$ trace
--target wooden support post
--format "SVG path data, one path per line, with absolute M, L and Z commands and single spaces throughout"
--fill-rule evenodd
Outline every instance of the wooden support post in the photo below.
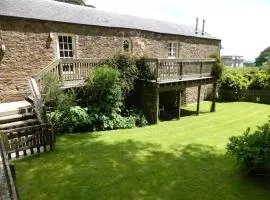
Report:
M 155 89 L 155 104 L 154 102 L 155 107 L 153 115 L 153 124 L 157 124 L 159 120 L 159 93 L 158 86 L 156 86 Z
M 177 90 L 177 119 L 180 119 L 181 111 L 181 90 Z
M 196 114 L 199 115 L 200 105 L 200 95 L 201 89 L 201 85 L 199 85 L 198 87 L 198 91 L 197 95 L 198 93 L 197 100 L 197 109 Z
M 210 112 L 215 112 L 216 110 L 216 97 L 217 83 L 215 83 L 214 82 L 213 87 L 212 102 Z
M 157 83 L 159 79 L 159 62 L 157 58 L 156 60 L 156 66 L 155 77 Z

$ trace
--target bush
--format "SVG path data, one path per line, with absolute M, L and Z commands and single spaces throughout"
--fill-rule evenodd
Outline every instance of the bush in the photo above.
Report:
M 146 57 L 142 57 L 138 59 L 136 59 L 136 64 L 138 71 L 138 78 L 142 80 L 152 80 L 156 77 L 155 76 L 151 71 L 149 66 L 146 61 L 147 59 Z
M 219 55 L 215 54 L 213 55 L 210 56 L 210 57 L 215 59 L 216 61 L 216 62 L 213 68 L 211 73 L 213 77 L 214 76 L 218 78 L 218 79 L 221 78 L 223 71 L 224 65 Z
M 91 109 L 94 107 L 98 112 L 103 113 L 109 113 L 120 112 L 123 105 L 123 101 L 124 99 L 121 87 L 121 83 L 120 74 L 118 70 L 112 68 L 107 65 L 103 65 L 94 70 L 93 73 L 89 74 L 89 76 L 87 80 L 87 87 L 89 91 L 89 102 L 88 104 Z
M 222 76 L 220 80 L 218 81 L 219 95 L 219 99 L 223 101 L 239 101 L 241 97 L 241 92 L 247 90 L 249 83 L 248 79 L 243 76 L 243 75 L 236 73 L 231 73 L 229 72 Z
M 255 74 L 254 75 L 251 80 L 249 87 L 251 89 L 264 89 L 269 88 L 270 90 L 270 75 L 269 75 L 265 73 L 260 72 Z
M 236 156 L 237 161 L 245 167 L 249 172 L 255 170 L 260 170 L 269 171 L 270 169 L 270 121 L 269 121 L 263 125 L 258 127 L 258 129 L 254 133 L 250 134 L 250 129 L 247 129 L 243 136 L 234 136 L 230 138 L 229 137 L 229 142 L 227 145 L 227 151 L 231 154 Z
M 128 95 L 130 91 L 134 89 L 134 80 L 137 79 L 138 74 L 138 70 L 136 64 L 136 59 L 129 54 L 125 54 L 117 53 L 112 58 L 108 59 L 101 63 L 100 64 L 99 66 L 104 66 L 104 64 L 118 70 L 120 72 L 120 76 L 119 77 L 121 81 L 121 87 L 124 96 Z
M 85 131 L 92 130 L 92 126 L 93 120 L 87 113 L 86 110 L 78 106 L 73 106 L 75 107 L 70 107 L 68 111 L 61 111 L 57 110 L 53 112 L 50 113 L 49 116 L 51 122 L 54 126 L 58 132 L 70 132 Z

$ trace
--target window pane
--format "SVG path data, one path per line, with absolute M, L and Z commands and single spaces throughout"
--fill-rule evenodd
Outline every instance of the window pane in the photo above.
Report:
M 64 54 L 65 58 L 68 58 L 69 56 L 68 51 L 65 51 Z
M 67 37 L 68 36 L 63 36 L 63 42 L 66 43 L 68 42 Z
M 67 50 L 68 48 L 68 44 L 64 44 L 64 50 Z
M 60 58 L 63 58 L 64 56 L 64 52 L 62 51 L 60 51 Z
M 69 57 L 72 58 L 73 56 L 73 52 L 71 51 L 69 51 Z
M 72 50 L 72 44 L 69 44 L 69 50 Z
M 72 37 L 70 36 L 68 36 L 68 43 L 72 43 Z
M 63 40 L 62 36 L 58 36 L 58 38 L 59 42 L 63 42 Z
M 63 44 L 61 43 L 59 43 L 59 50 L 63 50 Z

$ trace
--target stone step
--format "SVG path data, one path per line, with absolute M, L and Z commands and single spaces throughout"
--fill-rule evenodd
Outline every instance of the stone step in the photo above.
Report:
M 24 114 L 17 114 L 2 116 L 0 116 L 0 124 L 10 123 L 13 122 L 25 120 L 30 119 L 32 119 L 36 117 L 35 114 L 31 113 L 26 113 Z
M 39 123 L 37 119 L 29 119 L 25 120 L 19 121 L 9 123 L 1 124 L 0 125 L 0 130 L 4 130 L 16 128 L 21 127 L 25 127 L 30 125 L 34 125 Z
M 16 102 L 4 103 L 0 103 L 0 117 L 5 116 L 18 114 L 31 113 L 33 112 L 32 106 L 29 102 L 25 101 L 18 101 Z

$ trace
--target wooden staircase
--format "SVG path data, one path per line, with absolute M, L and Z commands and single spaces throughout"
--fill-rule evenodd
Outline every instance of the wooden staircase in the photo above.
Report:
M 27 101 L 16 101 L 18 102 L 4 103 L 0 104 L 0 130 L 6 130 L 29 126 L 38 125 L 39 123 L 36 115 L 34 112 L 32 105 Z
M 52 129 L 47 122 L 45 110 L 41 95 L 38 88 L 35 80 L 31 78 L 29 80 L 29 84 L 32 93 L 32 97 L 28 97 L 27 100 L 0 104 L 0 142 L 2 142 L 6 153 L 9 160 L 10 159 L 17 158 L 21 156 L 26 156 L 30 154 L 34 154 L 49 150 L 53 150 L 55 140 L 54 135 Z

